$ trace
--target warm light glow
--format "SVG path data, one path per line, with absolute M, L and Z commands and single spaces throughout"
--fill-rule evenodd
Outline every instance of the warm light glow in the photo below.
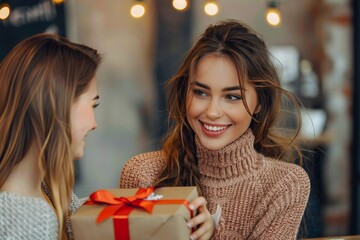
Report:
M 280 11 L 276 8 L 273 8 L 271 7 L 267 9 L 266 14 L 266 19 L 268 23 L 272 26 L 279 26 L 281 22 L 281 15 Z
M 136 3 L 131 9 L 131 14 L 134 18 L 138 18 L 142 17 L 145 13 L 145 7 L 140 3 Z
M 217 3 L 212 1 L 213 2 L 209 2 L 205 4 L 204 9 L 205 13 L 208 15 L 213 16 L 217 14 L 219 10 Z
M 53 0 L 51 1 L 55 4 L 61 4 L 65 1 L 63 0 Z
M 9 4 L 5 3 L 5 4 L 0 5 L 0 20 L 4 20 L 8 18 L 10 14 L 10 8 Z
M 173 0 L 172 4 L 174 8 L 181 11 L 186 9 L 188 5 L 187 1 L 185 0 Z

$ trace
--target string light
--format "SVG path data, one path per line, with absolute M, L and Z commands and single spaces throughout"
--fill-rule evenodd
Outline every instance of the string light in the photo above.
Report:
M 11 11 L 10 6 L 8 3 L 2 3 L 4 4 L 0 4 L 0 20 L 4 20 L 8 18 L 10 14 Z
M 266 20 L 268 24 L 274 27 L 276 27 L 280 26 L 281 22 L 281 13 L 277 6 L 277 5 L 276 1 L 272 0 L 274 1 L 268 1 L 268 5 L 265 14 Z
M 139 18 L 143 17 L 146 11 L 144 0 L 134 0 L 134 2 L 130 10 L 131 16 L 135 18 Z M 206 0 L 205 2 L 204 9 L 205 13 L 210 16 L 213 16 L 219 13 L 219 6 L 216 0 Z M 190 3 L 189 5 L 190 0 L 172 0 L 172 4 L 175 9 L 179 11 L 184 11 L 188 10 Z M 64 1 L 62 0 L 52 0 L 55 1 Z
M 204 10 L 206 14 L 212 16 L 216 15 L 219 11 L 219 9 L 218 5 L 216 1 L 210 0 L 211 1 L 206 1 L 204 8 Z
M 136 0 L 134 3 L 134 4 L 131 8 L 130 12 L 133 17 L 136 18 L 142 18 L 140 17 L 144 16 L 145 12 L 145 6 L 142 0 Z
M 176 10 L 183 11 L 187 10 L 188 4 L 187 0 L 173 0 L 172 3 L 173 6 Z
M 52 0 L 53 3 L 57 5 L 64 3 L 64 0 Z

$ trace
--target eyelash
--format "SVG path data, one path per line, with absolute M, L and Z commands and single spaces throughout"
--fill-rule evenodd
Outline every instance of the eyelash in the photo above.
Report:
M 101 103 L 97 103 L 93 105 L 93 107 L 94 109 L 98 107 L 100 104 Z
M 242 97 L 238 95 L 228 95 L 224 98 L 230 101 L 238 101 L 242 99 Z
M 196 96 L 203 97 L 204 97 L 205 94 L 205 96 L 209 95 L 205 92 L 199 89 L 194 89 L 193 92 Z
M 237 95 L 230 94 L 225 96 L 225 99 L 229 101 L 238 101 L 242 100 L 242 97 L 238 95 Z M 198 96 L 199 97 L 206 97 L 209 95 L 206 92 L 199 89 L 194 89 L 193 91 L 194 95 Z

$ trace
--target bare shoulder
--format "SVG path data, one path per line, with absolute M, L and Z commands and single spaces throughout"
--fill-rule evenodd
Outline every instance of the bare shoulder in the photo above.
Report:
M 153 185 L 158 176 L 165 165 L 165 156 L 163 151 L 155 151 L 151 152 L 142 153 L 131 158 L 127 161 L 122 170 L 120 180 L 120 188 L 128 188 L 147 187 Z

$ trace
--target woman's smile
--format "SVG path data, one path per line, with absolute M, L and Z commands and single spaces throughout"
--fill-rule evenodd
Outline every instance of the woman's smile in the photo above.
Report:
M 230 124 L 212 124 L 203 122 L 199 120 L 200 123 L 202 128 L 203 132 L 210 137 L 217 137 L 221 135 L 232 125 Z

